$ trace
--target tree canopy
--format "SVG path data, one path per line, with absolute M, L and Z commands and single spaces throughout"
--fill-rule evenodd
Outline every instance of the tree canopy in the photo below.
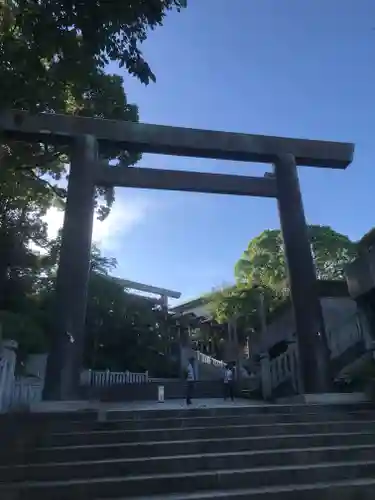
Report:
M 287 272 L 282 235 L 280 230 L 266 230 L 250 241 L 247 248 L 235 266 L 235 275 L 237 283 L 261 283 L 280 293 L 287 285 Z M 329 226 L 310 225 L 308 230 L 311 247 L 318 279 L 333 280 L 344 278 L 344 266 L 353 260 L 357 253 L 357 245 L 346 236 L 335 231 Z
M 263 301 L 265 314 L 272 313 L 289 294 L 289 289 L 282 234 L 280 230 L 266 230 L 249 242 L 248 246 L 235 266 L 234 272 L 236 284 L 213 293 L 210 297 L 214 317 L 221 323 L 229 321 L 232 317 L 236 316 L 240 317 L 239 326 L 243 338 L 246 332 L 260 330 L 260 294 Z M 359 247 L 347 237 L 335 231 L 329 226 L 310 225 L 308 229 L 312 252 L 317 273 L 317 278 L 323 280 L 339 280 L 344 279 L 344 266 L 355 259 Z
M 168 10 L 181 8 L 185 2 L 176 0 L 155 0 L 148 2 L 137 0 L 131 2 L 111 1 L 84 2 L 71 0 L 10 0 L 0 3 L 0 110 L 12 108 L 49 113 L 61 113 L 104 118 L 138 121 L 138 108 L 127 101 L 122 77 L 107 72 L 109 62 L 117 63 L 146 85 L 156 77 L 142 55 L 140 44 L 146 39 L 148 31 L 161 24 Z M 63 185 L 68 176 L 68 152 L 66 148 L 49 144 L 12 142 L 1 142 L 0 150 L 0 310 L 4 305 L 6 275 L 27 268 L 33 257 L 29 249 L 31 243 L 46 248 L 47 227 L 42 218 L 53 204 L 64 206 L 66 191 Z M 114 190 L 110 188 L 96 188 L 97 215 L 101 220 L 107 216 L 114 201 Z M 100 151 L 102 158 L 133 166 L 139 159 L 140 155 L 110 147 Z
M 107 70 L 110 61 L 120 65 L 145 84 L 155 80 L 155 76 L 141 53 L 140 44 L 146 39 L 148 30 L 161 25 L 168 10 L 179 9 L 186 3 L 181 0 L 155 0 L 148 2 L 137 0 L 131 2 L 111 1 L 85 2 L 68 0 L 9 0 L 0 4 L 0 110 L 10 108 L 52 113 L 65 113 L 86 116 L 138 121 L 138 111 L 136 106 L 127 102 L 123 78 L 117 75 L 109 74 Z M 66 149 L 43 144 L 2 143 L 0 149 L 1 165 L 0 184 L 1 188 L 0 197 L 11 197 L 13 203 L 21 197 L 36 200 L 42 213 L 59 197 L 63 202 L 66 192 L 57 183 L 68 174 Z M 139 159 L 139 155 L 108 147 L 100 152 L 104 158 L 117 160 L 127 165 L 133 165 Z M 102 219 L 107 215 L 114 200 L 113 189 L 98 188 L 97 192 L 98 202 L 98 214 Z M 14 194 L 15 185 L 19 192 Z
M 86 341 L 84 364 L 86 368 L 139 371 L 149 370 L 154 376 L 178 375 L 178 356 L 173 357 L 173 349 L 178 339 L 178 325 L 175 317 L 162 309 L 153 300 L 130 292 L 117 283 L 110 275 L 117 265 L 115 259 L 103 256 L 98 248 L 94 246 L 92 250 L 86 321 Z M 19 361 L 23 361 L 28 354 L 48 352 L 54 324 L 53 320 L 54 310 L 54 291 L 58 258 L 59 238 L 51 246 L 49 253 L 39 258 L 38 265 L 32 268 L 33 274 L 29 276 L 23 274 L 16 283 L 12 278 L 10 283 L 7 308 L 0 311 L 0 321 L 4 338 L 15 340 L 19 343 Z
M 8 0 L 0 3 L 0 110 L 16 108 L 33 112 L 60 113 L 92 117 L 135 121 L 139 119 L 137 106 L 128 102 L 122 77 L 109 72 L 110 67 L 120 67 L 146 85 L 156 80 L 155 75 L 142 54 L 141 46 L 149 31 L 162 24 L 167 13 L 185 6 L 184 0 L 135 0 L 131 2 L 98 0 L 93 2 L 74 0 Z M 52 206 L 64 208 L 69 167 L 69 149 L 52 144 L 17 142 L 9 140 L 0 143 L 0 317 L 5 335 L 16 337 L 25 353 L 46 349 L 51 328 L 50 305 L 60 246 L 60 238 L 50 242 L 44 216 Z M 116 264 L 113 260 L 106 260 L 94 247 L 92 258 L 92 270 L 87 328 L 94 328 L 99 315 L 103 329 L 111 326 L 127 331 L 127 320 L 123 311 L 133 308 L 140 318 L 156 323 L 155 314 L 151 304 L 141 300 L 135 304 L 130 295 L 102 277 Z M 140 155 L 112 147 L 101 147 L 100 154 L 102 159 L 128 166 L 133 165 L 140 159 Z M 114 200 L 114 189 L 96 188 L 96 216 L 102 220 L 108 215 Z M 134 323 L 129 331 L 135 332 Z

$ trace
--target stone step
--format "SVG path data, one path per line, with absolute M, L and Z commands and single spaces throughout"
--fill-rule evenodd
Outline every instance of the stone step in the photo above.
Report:
M 116 443 L 110 444 L 38 448 L 21 455 L 8 457 L 8 463 L 39 463 L 79 461 L 98 460 L 103 460 L 125 458 L 146 458 L 153 457 L 218 453 L 279 449 L 320 447 L 329 446 L 343 446 L 375 444 L 375 432 L 358 432 L 352 433 L 344 432 L 340 433 L 305 434 L 276 436 L 264 436 L 229 438 L 187 440 L 139 443 Z M 7 465 L 3 461 L 2 465 Z
M 187 415 L 195 417 L 245 415 L 290 414 L 323 413 L 348 412 L 365 410 L 374 411 L 375 407 L 374 403 L 349 403 L 328 405 L 318 404 L 295 404 L 291 405 L 285 404 L 267 404 L 253 403 L 246 404 L 244 401 L 243 405 L 235 404 L 232 406 L 202 407 L 183 407 L 175 409 L 163 409 L 163 404 L 160 404 L 160 409 L 134 410 L 112 409 L 107 412 L 107 420 L 119 420 L 130 419 L 140 421 L 162 418 L 183 418 Z
M 192 493 L 197 491 L 214 490 L 224 490 L 264 488 L 272 486 L 283 486 L 309 484 L 312 478 L 316 478 L 322 483 L 352 479 L 373 478 L 375 474 L 375 461 L 357 461 L 355 462 L 345 462 L 325 463 L 310 465 L 268 467 L 234 470 L 222 470 L 177 474 L 153 475 L 137 475 L 125 477 L 100 478 L 79 480 L 32 482 L 19 482 L 15 484 L 0 485 L 0 498 L 7 500 L 17 498 L 17 500 L 30 500 L 43 496 L 57 500 L 91 500 L 103 498 L 139 497 L 141 496 L 164 495 L 172 493 Z
M 243 425 L 200 427 L 191 427 L 176 429 L 155 429 L 133 430 L 126 431 L 122 430 L 111 430 L 88 432 L 65 433 L 45 435 L 38 440 L 38 446 L 71 446 L 119 443 L 144 443 L 152 441 L 156 442 L 183 440 L 216 439 L 224 436 L 228 438 L 235 438 L 257 436 L 274 436 L 296 434 L 310 434 L 352 432 L 375 432 L 375 420 L 370 421 L 345 421 L 289 423 L 281 423 L 250 425 Z
M 269 487 L 253 489 L 229 490 L 228 491 L 218 490 L 207 492 L 198 492 L 190 494 L 166 494 L 161 496 L 157 495 L 142 497 L 135 497 L 140 500 L 214 500 L 218 499 L 239 500 L 313 500 L 333 500 L 337 499 L 344 500 L 373 500 L 375 489 L 375 479 L 359 479 L 351 481 L 336 481 L 328 483 L 320 483 L 301 485 L 294 485 L 279 487 Z M 125 497 L 129 500 L 135 500 L 135 498 L 131 498 Z
M 362 445 L 293 449 L 247 451 L 237 452 L 157 457 L 142 458 L 114 459 L 79 462 L 32 464 L 23 465 L 15 467 L 7 466 L 0 467 L 0 482 L 41 481 L 46 477 L 51 481 L 62 481 L 72 479 L 88 479 L 98 477 L 116 477 L 146 474 L 190 473 L 204 471 L 226 470 L 272 466 L 293 465 L 310 465 L 322 462 L 355 461 L 375 461 L 375 444 L 371 445 Z
M 6 413 L 0 414 L 0 428 L 3 428 L 9 425 L 18 424 L 39 424 L 37 423 L 46 424 L 59 424 L 75 422 L 79 424 L 82 423 L 95 422 L 97 419 L 98 410 L 90 408 L 86 410 L 72 411 L 37 412 L 13 413 Z
M 252 403 L 244 400 L 243 405 L 238 402 L 231 406 L 220 406 L 208 408 L 203 406 L 189 408 L 181 406 L 180 408 L 172 409 L 160 404 L 160 409 L 113 409 L 112 405 L 108 406 L 102 403 L 101 410 L 107 409 L 106 416 L 107 420 L 119 421 L 128 420 L 142 421 L 160 419 L 175 419 L 197 417 L 212 417 L 251 416 L 266 417 L 271 414 L 272 418 L 278 415 L 294 415 L 317 414 L 326 413 L 333 414 L 338 412 L 345 413 L 368 411 L 375 411 L 375 405 L 371 403 L 349 403 L 329 405 L 317 404 L 262 404 L 258 402 Z M 65 411 L 61 409 L 57 411 L 45 411 L 38 413 L 22 413 L 0 414 L 0 431 L 8 426 L 23 425 L 45 425 L 49 427 L 60 426 L 64 428 L 69 425 L 82 426 L 93 424 L 97 422 L 99 403 L 94 409 L 93 404 L 86 403 L 89 407 L 85 410 L 75 410 Z
M 240 425 L 256 425 L 265 424 L 288 423 L 332 421 L 343 421 L 347 420 L 364 421 L 375 420 L 375 411 L 363 410 L 364 411 L 311 413 L 259 414 L 234 414 L 227 416 L 193 416 L 185 413 L 184 417 L 168 418 L 159 418 L 143 420 L 130 419 L 116 420 L 94 421 L 53 422 L 43 427 L 43 431 L 58 433 L 81 432 L 88 432 L 112 430 L 129 430 L 186 428 L 203 426 L 207 427 L 225 425 L 225 426 Z

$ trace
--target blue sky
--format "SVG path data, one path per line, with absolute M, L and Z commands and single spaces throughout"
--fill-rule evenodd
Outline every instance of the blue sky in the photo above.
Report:
M 212 0 L 189 0 L 187 9 L 179 14 L 170 14 L 162 27 L 151 33 L 144 47 L 144 54 L 157 76 L 157 83 L 146 87 L 124 73 L 125 87 L 130 102 L 138 104 L 142 122 L 263 134 L 355 142 L 355 160 L 346 172 L 300 167 L 300 178 L 308 223 L 329 225 L 356 240 L 375 224 L 373 206 L 375 179 L 375 4 L 374 0 Z M 117 191 L 117 202 L 102 245 L 106 253 L 116 256 L 119 264 L 116 274 L 122 277 L 181 291 L 185 300 L 233 280 L 233 266 L 251 239 L 265 229 L 279 227 L 276 201 L 265 199 L 121 189 Z M 261 175 L 266 168 L 260 165 L 149 155 L 145 155 L 141 164 L 154 167 Z

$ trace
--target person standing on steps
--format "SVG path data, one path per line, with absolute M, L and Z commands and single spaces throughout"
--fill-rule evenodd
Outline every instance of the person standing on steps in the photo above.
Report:
M 234 380 L 233 367 L 230 363 L 225 367 L 224 376 L 224 400 L 226 400 L 229 396 L 232 402 L 233 400 L 234 402 Z
M 192 404 L 192 399 L 194 388 L 194 384 L 196 379 L 194 367 L 194 363 L 195 359 L 192 357 L 190 357 L 187 369 L 187 373 L 186 398 L 186 402 L 187 406 Z

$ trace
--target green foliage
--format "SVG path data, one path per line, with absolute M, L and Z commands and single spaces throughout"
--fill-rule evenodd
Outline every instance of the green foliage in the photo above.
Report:
M 211 295 L 211 306 L 214 318 L 221 324 L 225 324 L 236 318 L 238 340 L 240 344 L 244 342 L 247 337 L 253 335 L 261 330 L 261 319 L 260 312 L 261 306 L 266 315 L 274 310 L 280 302 L 281 298 L 276 296 L 271 288 L 262 286 L 257 286 L 246 284 L 237 284 L 216 292 Z
M 115 259 L 103 257 L 97 247 L 92 250 L 90 281 L 88 295 L 88 305 L 86 319 L 86 335 L 85 366 L 98 369 L 103 369 L 139 371 L 148 370 L 156 376 L 177 375 L 178 370 L 171 358 L 171 347 L 177 339 L 177 329 L 176 320 L 169 314 L 163 311 L 147 298 L 130 293 L 108 275 L 116 267 Z M 50 336 L 54 326 L 54 295 L 56 268 L 56 260 L 58 256 L 58 242 L 54 242 L 56 246 L 53 258 L 48 255 L 40 267 L 40 273 L 35 275 L 32 285 L 27 288 L 23 278 L 19 280 L 24 288 L 17 289 L 13 295 L 12 310 L 0 311 L 0 322 L 3 338 L 16 340 L 19 344 L 18 358 L 22 361 L 28 354 L 48 351 Z
M 288 280 L 282 235 L 280 230 L 266 230 L 250 241 L 247 248 L 235 266 L 235 272 L 236 284 L 221 290 L 212 294 L 210 299 L 214 316 L 220 323 L 225 323 L 237 315 L 240 332 L 260 331 L 260 307 L 266 316 L 277 308 L 286 298 L 289 294 Z M 318 226 L 314 225 L 308 227 L 311 246 L 318 278 L 325 280 L 339 280 L 344 278 L 344 267 L 356 257 L 357 247 L 350 239 L 327 226 Z M 263 304 L 261 307 L 260 298 Z
M 19 344 L 22 351 L 29 353 L 34 353 L 43 352 L 46 344 L 45 334 L 43 330 L 36 320 L 32 316 L 25 314 L 6 311 L 0 311 L 0 323 L 2 326 L 2 335 L 3 339 L 16 340 Z
M 147 370 L 155 374 L 160 374 L 160 365 L 165 370 L 170 362 L 170 346 L 176 339 L 176 323 L 170 315 L 163 311 L 147 298 L 134 294 L 130 294 L 114 280 L 107 275 L 92 272 L 90 281 L 89 296 L 86 324 L 87 337 L 86 356 L 85 362 L 86 366 L 101 369 L 140 371 Z
M 58 0 L 9 0 L 0 4 L 0 109 L 14 108 L 49 113 L 62 113 L 103 118 L 138 121 L 138 108 L 127 102 L 122 77 L 105 73 L 107 63 L 112 61 L 124 66 L 132 74 L 145 83 L 156 79 L 138 47 L 145 39 L 149 28 L 153 29 L 162 23 L 167 10 L 182 8 L 183 2 L 176 0 L 158 0 L 146 3 L 142 0 L 129 2 L 101 1 L 89 2 Z M 60 184 L 68 175 L 68 149 L 61 146 L 38 143 L 33 144 L 8 142 L 0 145 L 1 170 L 0 175 L 0 303 L 4 294 L 5 275 L 10 267 L 15 267 L 14 249 L 18 247 L 18 255 L 26 258 L 27 248 L 30 242 L 46 247 L 46 226 L 40 219 L 54 203 L 64 206 L 66 191 Z M 134 165 L 141 155 L 107 146 L 99 152 L 104 159 L 114 160 L 124 165 Z M 102 220 L 107 216 L 114 201 L 114 191 L 110 188 L 98 188 L 96 192 L 97 216 Z
M 273 288 L 285 286 L 286 278 L 285 260 L 283 246 L 283 242 L 280 230 L 266 230 L 258 236 L 251 240 L 247 248 L 240 259 L 235 266 L 235 275 L 238 283 L 246 284 L 251 286 L 254 283 L 259 283 Z
M 309 233 L 318 279 L 331 280 L 340 280 L 344 279 L 344 270 L 345 266 L 356 258 L 357 254 L 357 245 L 353 242 L 345 235 L 338 233 L 328 226 L 309 226 Z
M 142 54 L 139 46 L 146 38 L 148 31 L 161 25 L 167 12 L 185 6 L 184 0 L 135 0 L 131 2 L 99 0 L 91 2 L 78 0 L 9 0 L 0 3 L 0 110 L 15 108 L 33 112 L 62 113 L 84 116 L 132 121 L 138 121 L 138 108 L 127 101 L 123 79 L 119 76 L 105 73 L 109 62 L 122 66 L 145 85 L 156 78 Z M 0 144 L 0 303 L 1 319 L 6 336 L 16 338 L 26 352 L 47 348 L 53 323 L 53 294 L 61 237 L 51 242 L 47 240 L 47 227 L 42 218 L 52 206 L 64 207 L 66 196 L 65 186 L 68 175 L 69 150 L 65 147 L 53 144 L 13 142 L 9 140 Z M 145 335 L 147 323 L 160 330 L 161 319 L 156 325 L 155 315 L 150 304 L 134 299 L 112 282 L 103 278 L 116 266 L 115 260 L 103 257 L 95 247 L 93 248 L 88 320 L 88 328 L 103 335 L 112 334 L 113 347 L 122 332 L 129 341 L 137 327 L 137 335 Z M 134 165 L 141 155 L 114 147 L 101 146 L 100 157 L 126 166 Z M 114 189 L 96 188 L 96 214 L 101 221 L 107 216 L 114 201 Z M 44 250 L 43 255 L 35 251 L 36 246 Z
M 39 83 L 37 96 L 44 101 L 44 91 L 48 91 L 50 96 L 62 96 L 67 90 L 65 82 L 82 82 L 93 77 L 93 68 L 104 69 L 109 62 L 115 62 L 126 68 L 129 73 L 136 76 L 145 84 L 156 80 L 140 49 L 140 44 L 146 39 L 148 31 L 161 25 L 168 10 L 179 9 L 186 6 L 186 1 L 178 0 L 135 0 L 128 2 L 117 0 L 98 0 L 94 2 L 83 2 L 79 0 L 20 0 L 1 3 L 2 35 L 0 42 L 2 57 L 2 73 L 10 78 L 3 83 L 10 93 L 15 88 L 27 88 L 32 70 Z M 17 97 L 22 105 L 27 99 L 21 95 Z M 11 65 L 17 60 L 17 70 L 13 71 Z M 73 86 L 72 92 L 78 90 L 79 85 Z
M 251 240 L 243 255 L 235 267 L 235 275 L 238 283 L 260 283 L 271 288 L 278 294 L 287 292 L 287 274 L 282 235 L 280 230 L 266 230 L 257 237 Z M 355 258 L 357 249 L 355 243 L 351 242 L 349 238 L 326 226 L 313 225 L 308 227 L 310 241 L 318 278 L 329 280 L 344 279 L 344 266 Z

